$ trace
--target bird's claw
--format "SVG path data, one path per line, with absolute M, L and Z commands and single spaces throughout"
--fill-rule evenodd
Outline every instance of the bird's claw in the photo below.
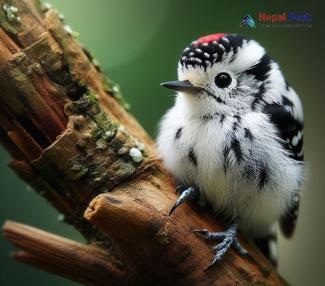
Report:
M 169 213 L 169 215 L 171 215 L 179 205 L 183 204 L 186 201 L 190 199 L 194 199 L 199 196 L 199 192 L 196 188 L 192 187 L 188 187 L 180 186 L 176 188 L 176 191 L 182 190 L 183 188 L 183 191 L 180 196 L 175 203 L 171 209 Z
M 231 225 L 229 229 L 223 232 L 210 232 L 205 229 L 198 230 L 194 230 L 195 234 L 196 234 L 202 238 L 210 240 L 217 240 L 222 239 L 222 242 L 213 247 L 214 255 L 213 259 L 211 263 L 205 270 L 207 270 L 220 261 L 225 254 L 232 244 L 234 248 L 241 256 L 245 256 L 249 253 L 242 247 L 240 243 L 236 237 L 237 233 L 238 222 L 236 221 Z
M 192 231 L 194 232 L 194 233 L 203 238 L 206 238 L 207 240 L 209 232 L 207 229 L 196 229 Z
M 225 232 L 210 232 L 206 229 L 197 229 L 193 231 L 195 234 L 204 239 L 211 240 L 222 240 L 220 243 L 213 247 L 214 255 L 213 259 L 209 266 L 204 270 L 207 270 L 220 261 L 232 244 L 234 248 L 242 257 L 249 254 L 240 244 L 237 238 L 236 239 L 238 224 L 238 220 L 236 219 Z M 183 190 L 180 196 L 175 203 L 168 214 L 171 215 L 179 205 L 183 204 L 186 201 L 192 199 L 192 200 L 199 197 L 199 192 L 196 188 L 192 187 L 179 186 L 176 188 L 176 192 Z
M 193 231 L 193 232 L 202 238 L 209 240 L 223 239 L 226 235 L 225 232 L 210 232 L 206 229 L 197 229 Z

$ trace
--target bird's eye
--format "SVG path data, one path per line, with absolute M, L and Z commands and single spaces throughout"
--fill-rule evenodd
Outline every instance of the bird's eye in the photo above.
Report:
M 227 73 L 226 72 L 222 72 L 216 75 L 214 82 L 215 81 L 216 86 L 220 88 L 224 88 L 230 85 L 232 81 L 232 80 L 231 76 Z

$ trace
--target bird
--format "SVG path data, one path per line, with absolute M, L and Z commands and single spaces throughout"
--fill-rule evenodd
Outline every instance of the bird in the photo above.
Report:
M 167 170 L 174 178 L 181 194 L 170 210 L 170 216 L 184 201 L 197 199 L 206 202 L 216 215 L 221 215 L 226 225 L 225 231 L 219 232 L 211 232 L 206 229 L 195 229 L 194 233 L 203 239 L 220 241 L 213 249 L 213 258 L 208 268 L 220 262 L 231 246 L 242 256 L 250 255 L 240 243 L 237 237 L 239 230 L 255 242 L 256 246 L 276 265 L 276 228 L 278 224 L 286 238 L 292 237 L 297 221 L 301 191 L 304 180 L 303 125 L 303 111 L 302 104 L 297 94 L 286 80 L 278 64 L 256 40 L 236 34 L 228 33 L 218 33 L 200 37 L 191 43 L 182 53 L 177 68 L 178 80 L 165 82 L 160 85 L 176 92 L 175 103 L 161 119 L 156 144 L 159 155 Z

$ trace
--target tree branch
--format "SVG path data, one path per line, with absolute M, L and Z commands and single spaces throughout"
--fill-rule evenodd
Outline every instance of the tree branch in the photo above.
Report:
M 24 250 L 12 254 L 13 258 L 21 262 L 35 266 L 49 272 L 89 285 L 123 285 L 123 281 L 125 281 L 125 277 L 119 266 L 112 264 L 106 251 L 100 248 L 93 246 L 87 246 L 37 229 L 23 224 L 7 221 L 3 227 L 4 237 L 17 247 Z
M 205 214 L 200 209 L 187 206 L 178 209 L 172 217 L 167 215 L 174 200 L 173 194 L 165 191 L 166 177 L 154 181 L 140 180 L 131 185 L 116 189 L 112 193 L 99 195 L 91 202 L 84 215 L 91 222 L 113 238 L 114 242 L 118 244 L 122 252 L 122 258 L 133 281 L 146 281 L 146 285 L 151 285 L 160 281 L 161 285 L 215 285 L 227 285 L 236 281 L 240 285 L 282 285 L 283 281 L 276 273 L 272 271 L 270 263 L 250 244 L 241 237 L 241 241 L 250 254 L 252 258 L 242 258 L 235 251 L 231 250 L 219 265 L 213 269 L 204 271 L 211 261 L 212 251 L 205 241 L 197 237 L 193 232 L 198 226 L 216 231 L 222 230 L 219 224 Z M 146 280 L 138 275 L 145 275 Z
M 5 236 L 14 244 L 24 250 L 13 256 L 18 260 L 88 285 L 207 285 L 285 285 L 268 261 L 257 252 L 250 242 L 242 238 L 241 242 L 250 252 L 252 259 L 243 259 L 231 250 L 221 264 L 207 271 L 203 271 L 210 261 L 212 252 L 209 246 L 191 232 L 195 228 L 222 229 L 219 223 L 206 212 L 187 205 L 178 209 L 172 217 L 168 217 L 168 211 L 176 199 L 174 183 L 156 158 L 154 143 L 139 124 L 126 109 L 118 89 L 104 74 L 85 49 L 81 47 L 70 32 L 66 30 L 56 11 L 42 6 L 38 0 L 0 0 L 0 60 L 0 141 L 14 159 L 11 165 L 16 173 L 65 216 L 65 220 L 81 232 L 92 246 L 84 246 L 28 227 L 10 223 L 4 226 Z M 71 247 L 78 253 L 70 253 Z M 137 155 L 133 156 L 131 150 L 136 151 Z

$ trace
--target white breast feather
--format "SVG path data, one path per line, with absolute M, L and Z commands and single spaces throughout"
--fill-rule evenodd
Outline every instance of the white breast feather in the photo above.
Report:
M 186 111 L 179 94 L 177 102 L 167 113 L 161 122 L 157 145 L 158 150 L 167 168 L 179 183 L 198 187 L 204 196 L 217 211 L 221 209 L 231 216 L 241 216 L 241 228 L 252 236 L 262 235 L 284 212 L 291 200 L 291 194 L 297 190 L 303 176 L 303 166 L 298 162 L 289 158 L 285 150 L 281 147 L 279 138 L 267 115 L 262 113 L 256 112 L 249 113 L 243 116 L 240 129 L 236 132 L 236 136 L 241 145 L 241 150 L 246 161 L 252 169 L 257 168 L 256 164 L 257 160 L 267 165 L 271 172 L 269 181 L 261 191 L 258 187 L 258 183 L 252 177 L 249 181 L 243 178 L 244 168 L 235 162 L 235 156 L 230 151 L 229 156 L 230 166 L 225 175 L 224 166 L 224 145 L 232 138 L 227 138 L 226 134 L 232 129 L 233 117 L 227 117 L 221 124 L 218 118 L 204 122 L 198 118 L 191 118 Z M 192 164 L 188 157 L 189 148 L 193 148 L 197 159 L 197 167 Z M 244 128 L 248 128 L 255 139 L 251 141 L 244 136 Z M 175 140 L 175 134 L 179 128 L 182 128 L 180 139 Z

